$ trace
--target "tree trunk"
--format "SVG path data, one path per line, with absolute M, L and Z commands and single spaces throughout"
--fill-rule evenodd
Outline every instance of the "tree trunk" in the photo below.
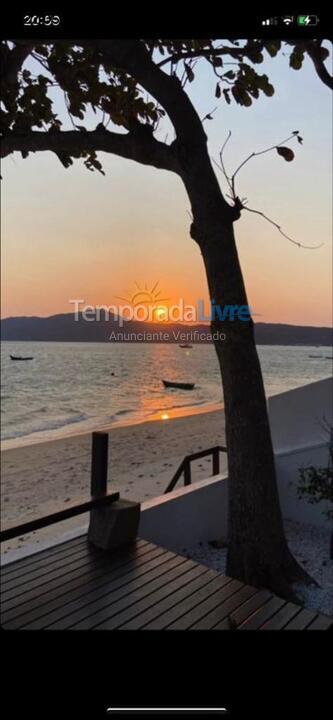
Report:
M 261 370 L 255 344 L 253 321 L 230 320 L 216 320 L 212 322 L 212 332 L 227 335 L 225 340 L 219 339 L 214 341 L 221 372 L 224 398 L 229 471 L 228 548 L 227 574 L 257 587 L 264 586 L 284 597 L 296 599 L 292 586 L 292 582 L 311 582 L 310 578 L 291 555 L 285 538 L 278 495 L 270 429 Z M 207 154 L 205 165 L 200 157 L 199 166 L 187 167 L 183 177 L 192 204 L 193 220 L 191 234 L 200 246 L 205 266 L 211 301 L 220 306 L 248 304 L 234 236 L 232 212 L 235 218 L 235 209 L 227 206 L 221 194 Z

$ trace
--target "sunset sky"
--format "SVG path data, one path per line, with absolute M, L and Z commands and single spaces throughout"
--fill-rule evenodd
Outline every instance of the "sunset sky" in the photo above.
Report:
M 79 160 L 67 171 L 52 153 L 35 154 L 24 160 L 16 153 L 2 162 L 2 317 L 21 315 L 48 315 L 72 311 L 70 299 L 81 298 L 88 304 L 114 304 L 116 296 L 128 296 L 135 284 L 152 286 L 158 281 L 163 294 L 175 304 L 181 296 L 187 304 L 208 298 L 200 251 L 189 235 L 189 203 L 180 179 L 171 173 L 143 166 L 111 155 L 98 154 L 107 176 L 89 172 Z M 276 229 L 258 216 L 244 212 L 235 229 L 250 304 L 258 321 L 330 326 L 332 320 L 331 219 L 332 164 L 331 159 L 332 109 L 330 90 L 318 79 L 309 61 L 299 73 L 289 69 L 287 57 L 281 54 L 273 60 L 267 58 L 258 71 L 267 73 L 275 88 L 274 98 L 261 97 L 248 109 L 233 103 L 229 106 L 214 97 L 216 79 L 207 63 L 202 64 L 193 83 L 187 89 L 201 117 L 218 106 L 213 120 L 205 122 L 211 156 L 216 158 L 229 130 L 233 133 L 225 154 L 225 162 L 231 172 L 252 152 L 280 142 L 294 130 L 299 130 L 305 144 L 292 143 L 296 158 L 289 164 L 274 152 L 253 159 L 239 175 L 238 194 L 248 198 L 249 206 L 265 213 L 281 225 L 285 232 L 297 241 L 310 245 L 323 244 L 317 251 L 299 249 L 283 238 Z M 167 131 L 172 139 L 172 132 L 165 123 L 159 130 L 158 138 L 163 140 Z

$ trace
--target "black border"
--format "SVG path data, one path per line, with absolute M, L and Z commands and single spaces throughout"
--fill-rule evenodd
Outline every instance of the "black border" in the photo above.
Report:
M 109 3 L 103 3 L 92 5 L 63 6 L 55 0 L 47 4 L 29 1 L 19 8 L 16 3 L 7 8 L 7 16 L 2 29 L 2 36 L 8 38 L 20 37 L 35 38 L 86 38 L 115 37 L 119 38 L 138 37 L 150 38 L 157 37 L 174 37 L 178 38 L 197 37 L 214 37 L 243 38 L 250 37 L 290 39 L 297 38 L 331 37 L 332 32 L 327 5 L 320 8 L 317 1 L 312 3 L 307 0 L 302 4 L 291 3 L 284 7 L 277 3 L 272 3 L 262 7 L 249 3 L 230 3 L 203 5 L 196 3 L 184 5 L 183 10 L 179 3 L 165 5 L 156 3 L 140 3 L 128 5 Z M 261 26 L 262 19 L 290 15 L 296 16 L 303 13 L 315 14 L 321 19 L 317 27 L 299 28 L 296 23 L 287 27 L 280 22 L 277 26 Z M 43 16 L 48 15 L 58 15 L 61 19 L 59 27 L 24 27 L 23 19 L 26 14 Z
M 1 703 L 8 717 L 77 720 L 82 719 L 95 720 L 110 717 L 106 710 L 109 705 L 126 706 L 227 706 L 229 718 L 249 718 L 270 720 L 274 718 L 324 718 L 329 705 L 331 679 L 328 649 L 332 634 L 325 632 L 186 632 L 35 632 L 2 631 L 2 659 L 5 667 L 2 677 Z M 115 9 L 114 4 L 61 9 L 53 0 L 51 7 L 30 2 L 22 9 L 11 7 L 1 31 L 4 37 L 43 37 L 47 38 L 104 37 L 180 37 L 327 37 L 331 36 L 328 11 L 306 1 L 302 7 L 267 7 L 262 10 L 235 5 L 231 8 L 216 4 L 204 8 L 185 5 L 182 19 L 176 6 L 154 4 L 152 12 L 141 4 Z M 320 25 L 306 33 L 295 28 L 286 29 L 263 27 L 258 24 L 258 17 L 314 12 L 322 17 Z M 43 14 L 60 14 L 63 21 L 59 29 L 24 31 L 21 17 L 29 12 Z
M 284 720 L 313 718 L 317 720 L 326 717 L 325 708 L 329 708 L 331 681 L 328 649 L 333 635 L 329 632 L 206 632 L 144 632 L 137 631 L 84 632 L 18 631 L 2 631 L 2 656 L 5 666 L 5 678 L 2 682 L 2 706 L 11 708 L 12 714 L 7 717 L 76 720 L 98 720 L 112 717 L 107 711 L 108 706 L 156 706 L 227 707 L 226 719 L 248 718 L 270 720 L 275 717 Z

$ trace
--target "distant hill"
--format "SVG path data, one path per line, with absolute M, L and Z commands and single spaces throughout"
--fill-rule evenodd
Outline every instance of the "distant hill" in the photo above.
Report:
M 81 317 L 76 322 L 73 314 L 59 314 L 48 317 L 11 317 L 1 320 L 1 340 L 16 341 L 100 342 L 120 341 L 119 332 L 123 341 L 132 342 L 136 341 L 129 336 L 134 333 L 146 333 L 146 340 L 148 333 L 162 333 L 165 337 L 153 338 L 152 341 L 183 343 L 187 341 L 192 342 L 209 342 L 210 327 L 206 325 L 200 325 L 190 326 L 182 324 L 173 324 L 129 322 L 125 322 L 123 329 L 119 327 L 113 316 L 108 320 L 102 319 L 98 322 L 88 322 Z M 302 326 L 282 324 L 256 323 L 255 328 L 256 341 L 258 345 L 317 345 L 330 346 L 332 342 L 332 329 L 327 327 Z M 195 330 L 199 335 L 193 334 Z

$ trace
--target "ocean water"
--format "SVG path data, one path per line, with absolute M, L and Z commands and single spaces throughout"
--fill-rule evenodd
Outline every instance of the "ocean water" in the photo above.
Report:
M 115 424 L 153 419 L 168 411 L 174 411 L 180 414 L 223 403 L 219 370 L 214 348 L 210 345 L 198 345 L 186 350 L 175 345 L 155 344 L 136 345 L 128 344 L 25 342 L 3 342 L 1 372 L 1 437 L 3 441 L 16 439 L 16 444 L 48 439 L 102 428 Z M 332 352 L 329 347 L 275 346 L 258 346 L 266 392 L 268 396 L 330 376 L 332 363 L 328 358 Z M 194 391 L 165 390 L 161 378 L 195 383 Z M 32 361 L 12 362 L 9 354 L 34 356 Z

